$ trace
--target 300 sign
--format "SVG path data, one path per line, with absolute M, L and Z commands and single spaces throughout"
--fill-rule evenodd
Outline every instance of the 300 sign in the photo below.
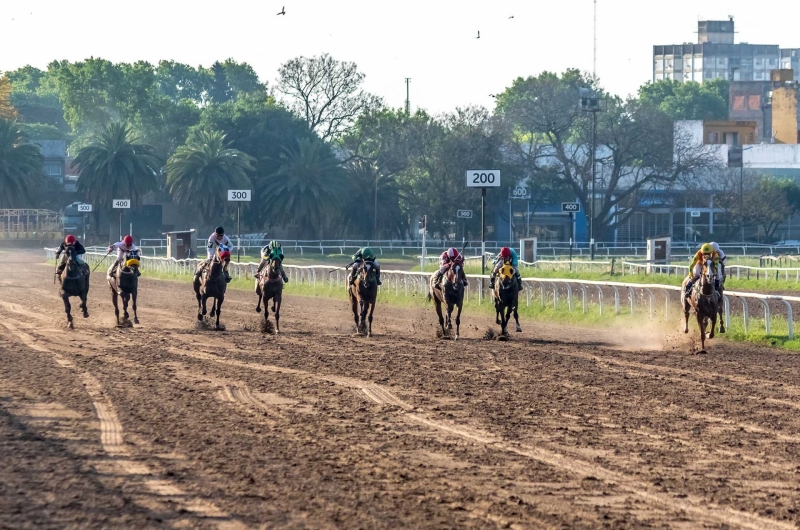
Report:
M 228 190 L 228 201 L 232 201 L 249 202 L 251 201 L 251 190 Z
M 501 182 L 500 177 L 500 170 L 468 170 L 466 173 L 467 187 L 499 187 Z

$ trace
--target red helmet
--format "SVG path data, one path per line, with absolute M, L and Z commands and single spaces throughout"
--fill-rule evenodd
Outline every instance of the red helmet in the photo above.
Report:
M 450 247 L 447 252 L 448 257 L 452 260 L 458 258 L 460 254 L 459 253 L 454 247 Z
M 511 251 L 509 247 L 503 247 L 500 252 L 500 256 L 504 259 L 508 259 L 511 258 Z
M 75 236 L 71 234 L 69 235 L 67 235 L 65 239 L 65 243 L 69 245 L 73 244 L 77 241 Z
M 134 240 L 133 240 L 132 236 L 128 235 L 126 235 L 123 239 L 123 241 L 125 245 L 129 246 L 133 245 Z

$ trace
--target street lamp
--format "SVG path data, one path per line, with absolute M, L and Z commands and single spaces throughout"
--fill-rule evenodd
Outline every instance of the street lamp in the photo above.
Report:
M 590 253 L 590 259 L 594 260 L 595 255 L 594 228 L 595 209 L 596 199 L 595 193 L 596 179 L 596 142 L 597 112 L 601 111 L 600 98 L 593 90 L 586 88 L 579 88 L 581 104 L 581 110 L 584 112 L 592 112 L 591 153 L 591 178 L 592 180 L 590 206 L 589 210 L 590 214 L 589 225 Z

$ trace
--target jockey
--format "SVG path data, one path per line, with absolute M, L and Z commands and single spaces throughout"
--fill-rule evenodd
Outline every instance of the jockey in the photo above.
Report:
M 65 240 L 60 245 L 55 255 L 57 261 L 63 252 L 64 257 L 59 265 L 57 270 L 58 274 L 61 274 L 66 266 L 67 249 L 70 248 L 74 249 L 76 261 L 83 267 L 87 266 L 81 257 L 86 252 L 83 246 L 74 235 L 71 234 L 66 236 Z
M 495 264 L 490 278 L 490 287 L 494 288 L 495 279 L 499 271 L 506 262 L 510 263 L 514 271 L 514 276 L 517 281 L 519 289 L 523 291 L 523 286 L 518 267 L 519 260 L 516 252 L 513 248 L 507 247 L 502 247 L 500 253 L 495 257 L 494 264 Z
M 719 290 L 719 255 L 710 243 L 706 243 L 701 246 L 699 251 L 695 254 L 691 263 L 688 276 L 689 280 L 686 285 L 685 292 L 685 296 L 690 296 L 693 285 L 699 278 L 702 273 L 702 267 L 707 260 L 712 260 L 712 271 L 714 275 L 714 284 L 715 289 Z
M 117 252 L 117 258 L 110 266 L 107 274 L 109 278 L 113 277 L 120 263 L 124 263 L 128 252 L 138 250 L 138 247 L 134 244 L 132 236 L 126 235 L 121 241 L 109 246 L 107 250 L 108 254 L 112 253 L 115 249 Z M 139 276 L 141 275 L 137 268 L 136 274 Z
M 352 257 L 351 270 L 349 278 L 349 285 L 353 285 L 356 277 L 359 266 L 364 262 L 370 263 L 374 269 L 376 274 L 377 285 L 382 285 L 380 274 L 380 263 L 377 261 L 373 252 L 369 247 L 365 247 L 358 250 Z
M 461 278 L 465 286 L 469 284 L 463 269 L 464 265 L 464 257 L 453 247 L 451 247 L 441 254 L 439 262 L 440 268 L 434 273 L 433 280 L 434 286 L 439 286 L 444 273 L 452 266 L 459 266 Z
M 221 251 L 226 250 L 230 251 L 233 247 L 231 242 L 227 235 L 225 235 L 223 227 L 219 226 L 215 230 L 208 238 L 207 251 L 207 259 L 203 262 L 200 265 L 195 273 L 195 277 L 199 277 L 214 257 L 219 247 Z M 231 282 L 231 278 L 227 270 L 227 266 L 223 264 L 223 272 L 227 283 Z
M 257 270 L 257 274 L 259 274 L 265 266 L 269 265 L 273 259 L 280 258 L 280 266 L 279 264 L 280 273 L 283 279 L 284 283 L 288 283 L 289 281 L 282 264 L 284 257 L 281 249 L 281 245 L 277 240 L 272 240 L 269 244 L 261 248 L 261 257 L 262 259 Z

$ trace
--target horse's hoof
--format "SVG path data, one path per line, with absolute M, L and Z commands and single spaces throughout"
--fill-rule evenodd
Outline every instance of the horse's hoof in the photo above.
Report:
M 721 334 L 725 334 L 726 332 L 726 328 L 723 326 L 721 326 L 719 332 Z
M 689 331 L 688 328 L 683 331 L 685 332 L 683 333 L 688 334 Z
M 139 324 L 139 320 L 138 317 L 134 317 L 134 322 L 135 324 Z
M 205 311 L 204 309 L 201 314 L 203 315 L 201 316 L 205 316 L 207 313 L 206 309 Z
M 260 306 L 255 309 L 255 310 L 257 313 L 261 313 L 261 308 Z
M 518 325 L 516 327 L 516 332 L 522 332 L 522 328 Z
M 197 319 L 198 321 L 202 321 L 203 319 L 203 315 L 200 313 L 197 314 Z
M 74 329 L 74 325 L 72 321 L 69 321 L 68 324 L 68 329 Z
M 84 319 L 89 317 L 89 315 L 88 311 L 84 311 L 82 315 Z

